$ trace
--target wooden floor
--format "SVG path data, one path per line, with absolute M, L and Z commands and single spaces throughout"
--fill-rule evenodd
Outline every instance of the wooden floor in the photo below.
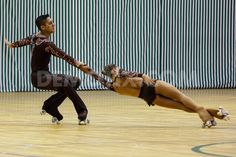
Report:
M 183 92 L 194 99 L 197 103 L 207 107 L 217 108 L 222 105 L 232 114 L 231 121 L 222 121 L 218 120 L 218 126 L 210 129 L 201 129 L 202 123 L 196 114 L 192 114 L 174 110 L 157 107 L 149 107 L 140 99 L 131 97 L 121 96 L 115 93 L 107 91 L 78 91 L 88 107 L 89 111 L 90 125 L 86 126 L 81 126 L 77 125 L 76 113 L 70 100 L 66 99 L 60 107 L 60 111 L 64 115 L 64 119 L 60 125 L 51 124 L 51 117 L 48 115 L 41 116 L 39 113 L 44 100 L 54 93 L 50 92 L 0 93 L 0 157 L 68 157 L 72 156 L 81 157 L 103 157 L 107 156 L 120 157 L 195 157 L 203 156 L 224 157 L 236 157 L 236 89 L 224 89 L 222 90 L 184 90 Z

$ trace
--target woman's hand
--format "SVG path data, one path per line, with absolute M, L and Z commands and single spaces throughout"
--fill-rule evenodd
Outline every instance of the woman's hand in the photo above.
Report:
M 144 74 L 142 76 L 144 83 L 146 83 L 148 85 L 154 85 L 155 84 L 154 80 L 150 78 L 150 77 Z

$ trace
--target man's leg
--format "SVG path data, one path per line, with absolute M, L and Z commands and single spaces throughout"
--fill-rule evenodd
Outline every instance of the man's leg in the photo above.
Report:
M 63 117 L 58 110 L 58 108 L 63 101 L 64 101 L 67 96 L 62 92 L 58 91 L 60 92 L 58 92 L 50 97 L 45 101 L 43 106 L 42 109 L 43 110 L 44 110 L 48 113 L 54 117 L 56 117 L 59 121 L 63 119 Z
M 44 110 L 48 113 L 52 115 L 53 117 L 57 117 L 59 121 L 60 120 L 64 117 L 59 113 L 58 108 L 66 98 L 68 96 L 62 91 L 58 91 L 58 92 L 50 97 L 45 101 L 43 106 L 42 109 L 43 110 Z M 79 87 L 80 83 L 80 79 L 77 77 L 73 77 L 65 75 L 59 75 L 61 74 L 55 76 L 60 77 L 62 77 L 62 79 L 65 78 L 71 80 L 71 83 L 73 87 L 75 90 Z
M 62 84 L 62 76 L 64 75 L 53 76 L 50 72 L 46 71 L 38 71 L 40 72 L 35 72 L 31 74 L 32 83 L 34 87 L 45 90 L 52 90 L 57 91 L 57 93 L 48 98 L 44 103 L 42 107 L 42 110 L 44 110 L 40 113 L 44 113 L 45 111 L 49 114 L 54 118 L 55 118 L 59 121 L 63 119 L 63 117 L 58 110 L 58 106 L 64 101 L 67 96 L 63 93 L 65 92 L 60 91 L 59 88 Z M 57 83 L 55 87 L 55 80 L 56 82 L 61 81 L 59 85 L 59 87 Z
M 80 83 L 78 78 L 66 76 L 64 80 L 65 85 L 66 86 L 62 87 L 65 95 L 67 95 L 67 96 L 73 103 L 75 109 L 78 115 L 78 119 L 82 121 L 86 120 L 88 112 L 87 108 L 83 101 L 77 93 L 75 89 L 77 89 Z
M 53 90 L 58 91 L 58 93 L 52 96 L 47 100 L 46 100 L 44 105 L 49 108 L 50 112 L 49 114 L 53 116 L 57 115 L 58 117 L 55 118 L 61 119 L 62 117 L 58 114 L 59 112 L 57 108 L 63 101 L 66 97 L 70 97 L 69 98 L 73 103 L 76 111 L 78 115 L 78 119 L 82 121 L 86 119 L 88 111 L 85 104 L 84 103 L 76 92 L 75 89 L 79 88 L 80 82 L 79 77 L 75 77 L 59 74 L 54 75 L 49 72 L 42 71 L 44 72 L 37 73 L 33 73 L 32 76 L 32 84 L 36 87 L 40 89 Z

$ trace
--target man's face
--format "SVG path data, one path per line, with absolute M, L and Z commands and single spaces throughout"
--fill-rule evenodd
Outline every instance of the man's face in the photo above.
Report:
M 49 16 L 46 20 L 46 23 L 45 21 L 44 25 L 41 26 L 42 31 L 45 32 L 50 33 L 54 33 L 55 31 L 55 25 Z

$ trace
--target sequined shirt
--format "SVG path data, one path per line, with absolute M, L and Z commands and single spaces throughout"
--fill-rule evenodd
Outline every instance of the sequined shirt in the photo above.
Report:
M 72 58 L 72 57 L 68 55 L 62 50 L 57 47 L 53 42 L 49 41 L 49 39 L 43 35 L 39 34 L 34 34 L 25 38 L 12 43 L 13 47 L 20 47 L 28 45 L 32 45 L 33 46 L 31 62 L 31 66 L 32 72 L 35 72 L 44 70 L 45 71 L 49 71 L 49 66 L 51 58 L 51 55 L 61 58 L 66 61 L 70 64 L 74 66 L 76 66 L 76 60 Z

